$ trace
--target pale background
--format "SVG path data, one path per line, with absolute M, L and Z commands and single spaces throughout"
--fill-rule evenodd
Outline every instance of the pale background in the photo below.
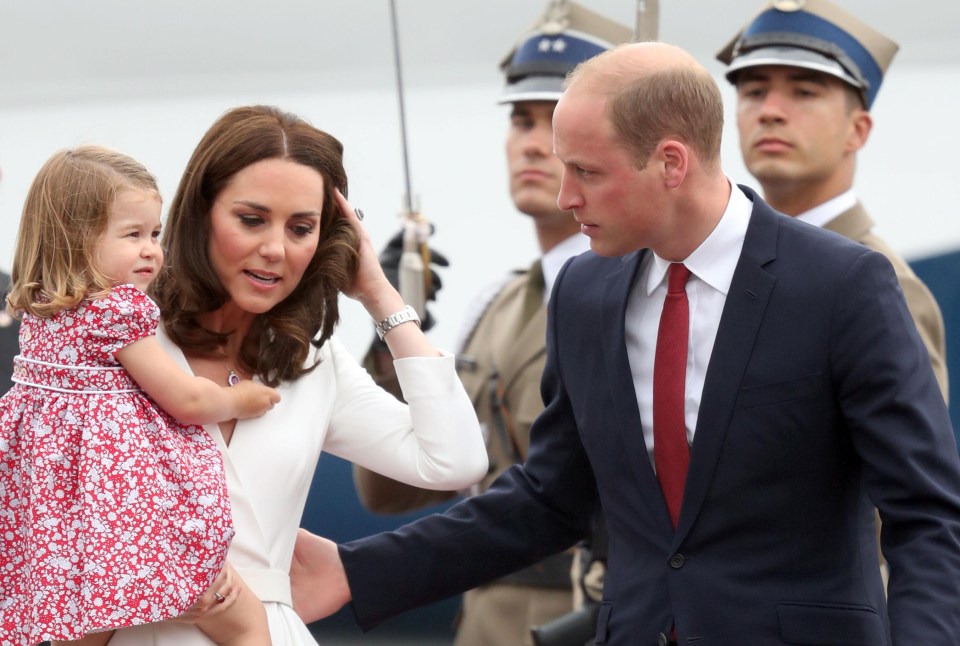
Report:
M 397 229 L 404 185 L 388 0 L 0 0 L 0 267 L 9 269 L 23 197 L 34 174 L 55 149 L 87 143 L 111 145 L 140 159 L 158 176 L 165 199 L 170 200 L 184 165 L 203 132 L 225 109 L 250 102 L 272 103 L 295 112 L 344 141 L 352 199 L 367 212 L 366 224 L 379 248 Z M 508 109 L 494 102 L 503 85 L 497 63 L 545 7 L 545 0 L 398 0 L 413 188 L 427 217 L 437 226 L 432 243 L 452 260 L 438 302 L 431 307 L 439 322 L 430 334 L 437 345 L 452 349 L 465 311 L 475 293 L 510 269 L 527 265 L 537 254 L 532 229 L 509 201 L 503 149 Z M 910 260 L 960 248 L 953 189 L 958 183 L 957 151 L 960 147 L 960 3 L 944 1 L 838 0 L 903 45 L 882 87 L 874 111 L 876 129 L 861 157 L 857 188 L 884 236 Z M 690 50 L 717 75 L 728 102 L 724 162 L 733 179 L 750 184 L 737 150 L 731 92 L 713 55 L 762 4 L 761 0 L 661 0 L 660 38 Z M 385 529 L 410 517 L 374 517 L 359 510 L 346 464 L 326 457 L 315 483 L 316 508 L 309 506 L 304 525 L 338 541 Z M 448 643 L 456 599 L 402 617 L 361 638 L 346 611 L 316 626 L 325 643 Z M 356 355 L 363 354 L 373 330 L 363 310 L 351 302 L 343 308 L 339 335 Z M 636 4 L 631 0 L 581 0 L 583 5 L 632 25 Z
M 9 269 L 21 205 L 29 183 L 43 161 L 58 148 L 87 143 L 109 144 L 140 159 L 158 176 L 165 199 L 170 200 L 185 162 L 205 129 L 227 108 L 253 102 L 272 103 L 295 112 L 344 141 L 352 201 L 364 208 L 375 243 L 382 246 L 398 228 L 404 183 L 388 0 L 172 0 L 147 2 L 124 0 L 0 0 L 0 267 Z M 502 85 L 497 63 L 546 5 L 542 0 L 486 0 L 480 4 L 444 0 L 397 0 L 413 186 L 425 214 L 437 227 L 432 243 L 452 261 L 433 312 L 439 322 L 431 335 L 437 345 L 452 349 L 469 302 L 480 289 L 513 267 L 525 266 L 537 253 L 531 229 L 509 202 L 503 148 L 508 109 L 494 103 Z M 946 1 L 849 0 L 840 3 L 902 44 L 874 107 L 875 131 L 861 158 L 857 188 L 883 234 L 910 260 L 960 247 L 952 188 L 957 184 L 957 151 L 960 146 L 960 4 Z M 719 78 L 728 102 L 724 163 L 735 180 L 750 184 L 736 146 L 730 90 L 713 55 L 760 6 L 760 0 L 660 0 L 660 38 L 693 51 Z M 352 302 L 345 306 L 339 335 L 357 355 L 363 352 L 372 332 L 365 313 Z M 583 0 L 583 5 L 632 25 L 636 6 L 629 0 Z

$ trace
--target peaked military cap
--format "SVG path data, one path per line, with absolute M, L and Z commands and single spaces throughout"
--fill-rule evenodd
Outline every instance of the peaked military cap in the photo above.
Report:
M 503 103 L 540 100 L 559 101 L 565 76 L 580 63 L 621 43 L 628 42 L 633 38 L 631 29 L 572 2 L 553 1 L 538 20 L 520 39 L 499 65 L 507 77 L 507 84 L 498 102 Z
M 738 72 L 744 68 L 766 65 L 783 65 L 815 70 L 836 76 L 860 91 L 865 107 L 870 109 L 879 90 L 883 77 L 899 47 L 896 43 L 828 0 L 773 0 L 716 55 L 719 61 L 728 64 L 726 78 L 734 84 Z

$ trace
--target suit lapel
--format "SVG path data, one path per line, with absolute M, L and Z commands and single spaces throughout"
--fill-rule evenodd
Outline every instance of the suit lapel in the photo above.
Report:
M 751 191 L 745 189 L 746 193 L 755 203 L 744 241 L 743 249 L 734 274 L 721 318 L 705 380 L 679 522 L 674 543 L 679 544 L 690 529 L 704 501 L 716 467 L 744 374 L 776 279 L 763 267 L 775 258 L 778 229 L 777 215 Z
M 617 271 L 610 274 L 605 281 L 601 307 L 601 319 L 605 328 L 601 339 L 613 405 L 618 422 L 617 427 L 626 452 L 635 459 L 630 460 L 645 504 L 650 508 L 652 517 L 662 518 L 669 528 L 670 522 L 666 507 L 653 469 L 647 453 L 632 374 L 626 349 L 625 322 L 626 309 L 632 286 L 647 250 L 624 256 Z

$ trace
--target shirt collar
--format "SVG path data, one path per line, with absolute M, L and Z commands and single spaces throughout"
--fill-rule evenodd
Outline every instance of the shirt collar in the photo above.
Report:
M 807 211 L 796 216 L 796 219 L 815 226 L 821 227 L 834 218 L 853 207 L 857 201 L 857 196 L 855 190 L 851 189 Z
M 550 294 L 555 280 L 566 261 L 570 258 L 590 250 L 590 242 L 588 237 L 580 233 L 576 233 L 558 244 L 542 256 L 541 263 L 544 279 L 544 288 L 546 296 Z
M 731 187 L 730 198 L 721 219 L 710 234 L 683 262 L 693 275 L 723 294 L 727 294 L 742 248 L 753 205 L 749 198 L 728 178 Z M 670 262 L 652 253 L 653 261 L 647 276 L 646 292 L 648 296 L 664 281 Z

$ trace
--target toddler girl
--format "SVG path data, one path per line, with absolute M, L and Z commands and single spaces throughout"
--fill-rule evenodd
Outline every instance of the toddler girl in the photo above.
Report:
M 277 391 L 249 380 L 220 385 L 187 374 L 160 346 L 154 335 L 160 310 L 145 292 L 162 267 L 163 253 L 159 245 L 161 201 L 155 178 L 131 157 L 100 147 L 88 146 L 56 153 L 41 169 L 29 191 L 19 229 L 8 309 L 21 318 L 20 355 L 14 360 L 14 386 L 0 401 L 0 645 L 33 646 L 41 640 L 78 640 L 84 646 L 107 644 L 114 628 L 164 620 L 220 602 L 197 625 L 218 644 L 260 646 L 271 643 L 262 605 L 235 574 L 229 573 L 210 586 L 221 572 L 233 530 L 222 462 L 215 442 L 198 424 L 260 416 L 280 400 Z

